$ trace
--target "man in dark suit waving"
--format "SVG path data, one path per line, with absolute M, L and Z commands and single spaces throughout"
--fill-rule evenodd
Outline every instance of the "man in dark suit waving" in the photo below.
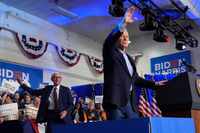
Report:
M 138 117 L 138 110 L 136 106 L 136 99 L 134 91 L 136 85 L 138 85 L 142 87 L 149 87 L 154 88 L 161 85 L 164 85 L 165 81 L 161 82 L 155 83 L 151 81 L 148 81 L 138 76 L 136 69 L 136 67 L 133 59 L 126 53 L 126 49 L 127 49 L 130 42 L 129 39 L 129 35 L 126 29 L 127 25 L 133 22 L 132 15 L 135 11 L 135 7 L 128 8 L 123 19 L 116 27 L 108 36 L 105 41 L 103 47 L 103 52 L 104 74 L 104 87 L 103 94 L 104 96 L 103 101 L 103 105 L 104 109 L 108 112 L 108 119 L 113 120 L 124 119 Z
M 37 122 L 47 122 L 47 132 L 51 132 L 50 125 L 50 124 L 55 123 L 72 123 L 71 114 L 71 113 L 73 106 L 73 102 L 71 93 L 69 88 L 61 85 L 62 78 L 60 74 L 58 73 L 53 73 L 51 77 L 51 79 L 53 83 L 53 85 L 49 85 L 43 88 L 44 89 L 34 90 L 30 88 L 26 85 L 22 83 L 22 81 L 18 79 L 19 82 L 22 88 L 30 93 L 30 94 L 35 95 L 41 96 L 41 101 L 37 117 Z

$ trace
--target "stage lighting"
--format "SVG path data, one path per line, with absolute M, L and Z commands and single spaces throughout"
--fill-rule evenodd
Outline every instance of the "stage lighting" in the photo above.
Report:
M 186 44 L 185 40 L 180 39 L 176 39 L 176 49 L 178 50 L 182 50 L 186 49 Z
M 112 16 L 116 17 L 120 17 L 124 16 L 126 10 L 123 5 L 123 1 L 125 0 L 112 0 L 112 3 L 109 7 L 109 12 Z
M 164 29 L 163 31 L 162 27 L 158 26 L 154 34 L 153 35 L 153 39 L 158 42 L 168 42 L 168 36 L 164 34 Z
M 198 47 L 198 40 L 195 39 L 191 37 L 189 33 L 184 33 L 186 34 L 182 34 L 185 36 L 185 40 L 186 44 L 192 48 L 194 48 Z
M 143 23 L 139 25 L 139 29 L 142 31 L 150 31 L 155 30 L 156 26 L 155 28 L 153 17 L 152 18 L 150 11 L 148 9 L 144 9 L 142 10 L 142 14 L 144 17 L 144 22 Z
M 191 38 L 191 43 L 190 41 L 189 46 L 193 48 L 197 48 L 198 46 L 198 40 L 193 40 L 195 39 L 192 40 Z

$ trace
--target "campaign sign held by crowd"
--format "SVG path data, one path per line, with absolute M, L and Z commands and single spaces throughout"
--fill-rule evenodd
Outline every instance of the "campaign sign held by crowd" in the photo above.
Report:
M 13 86 L 17 87 L 18 86 L 13 84 L 17 82 L 15 78 L 20 76 L 22 80 L 26 81 L 32 88 L 38 88 L 40 83 L 42 83 L 43 77 L 43 73 L 42 69 L 35 68 L 27 66 L 16 64 L 13 63 L 0 61 L 0 84 L 1 88 L 3 88 L 7 87 L 11 90 L 13 91 L 17 91 L 13 88 Z

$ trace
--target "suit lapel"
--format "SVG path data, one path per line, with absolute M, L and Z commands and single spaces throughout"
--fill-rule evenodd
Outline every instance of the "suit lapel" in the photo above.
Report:
M 117 49 L 116 50 L 118 59 L 127 73 L 130 75 L 128 76 L 131 76 L 128 69 L 127 65 L 122 53 Z
M 49 97 L 53 88 L 53 86 L 49 86 L 49 88 L 47 90 L 47 96 Z

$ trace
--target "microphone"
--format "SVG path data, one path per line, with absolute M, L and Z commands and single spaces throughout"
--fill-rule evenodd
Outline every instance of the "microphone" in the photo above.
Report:
M 185 65 L 188 69 L 189 73 L 190 72 L 196 73 L 197 69 L 193 66 L 192 65 L 187 63 L 185 60 L 181 59 L 183 65 Z

